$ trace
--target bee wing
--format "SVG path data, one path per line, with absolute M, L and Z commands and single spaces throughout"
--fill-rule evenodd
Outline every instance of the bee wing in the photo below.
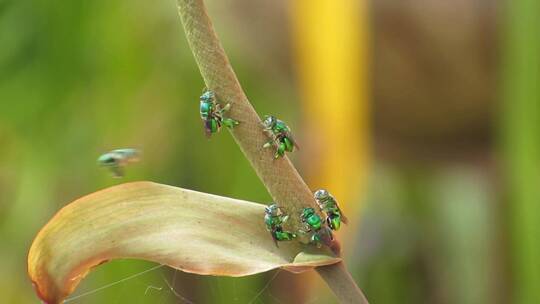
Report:
M 329 247 L 331 247 L 333 243 L 333 236 L 331 230 L 328 228 L 326 227 L 322 229 L 321 228 L 320 235 L 322 243 Z
M 346 224 L 348 224 L 348 222 L 349 222 L 347 217 L 342 213 L 341 214 L 341 221 Z
M 277 248 L 279 248 L 278 241 L 275 235 L 276 230 L 274 227 L 271 232 L 271 235 Z
M 293 136 L 292 134 L 293 133 L 289 131 L 288 133 L 287 131 L 287 136 L 292 142 L 294 146 L 297 150 L 300 150 L 300 148 Z
M 341 221 L 346 224 L 348 224 L 348 219 L 343 212 L 339 207 L 337 204 L 338 209 L 340 213 Z
M 211 120 L 207 120 L 203 122 L 205 134 L 207 138 L 210 138 L 211 136 Z
M 134 163 L 139 162 L 140 160 L 141 154 L 140 150 L 135 149 L 131 149 L 125 153 L 123 159 L 123 163 L 121 164 Z

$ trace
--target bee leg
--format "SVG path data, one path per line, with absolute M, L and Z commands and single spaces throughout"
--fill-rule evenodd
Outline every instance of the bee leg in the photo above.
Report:
M 310 228 L 306 226 L 307 227 L 304 227 L 298 230 L 299 233 L 305 235 L 309 233 L 310 231 L 311 233 L 311 229 Z
M 265 128 L 263 131 L 263 132 L 266 136 L 270 138 L 274 138 L 274 137 L 273 133 L 269 130 Z
M 207 138 L 210 138 L 212 133 L 216 131 L 215 130 L 217 126 L 217 124 L 215 124 L 213 119 L 209 119 L 204 122 L 204 126 L 205 134 Z
M 229 111 L 231 107 L 230 103 L 227 103 L 221 110 L 220 108 L 220 113 L 223 114 L 225 112 Z
M 239 122 L 233 119 L 229 118 L 226 118 L 222 120 L 223 125 L 224 125 L 230 129 L 234 128 L 235 126 L 239 125 Z
M 280 143 L 277 148 L 274 157 L 276 159 L 280 157 L 283 157 L 285 153 L 286 147 L 284 143 Z
M 276 235 L 276 229 L 273 229 L 271 232 L 272 237 L 274 241 L 276 247 L 279 248 L 278 241 Z
M 268 148 L 272 146 L 273 142 L 273 140 L 271 140 L 269 141 L 263 145 L 263 148 Z
M 331 216 L 327 216 L 325 222 L 326 220 L 327 225 L 332 229 L 335 229 L 332 227 L 332 223 L 330 217 Z
M 282 140 L 283 143 L 285 147 L 285 150 L 289 152 L 293 152 L 294 148 L 294 144 L 289 138 L 285 137 Z
M 274 243 L 277 248 L 279 248 L 278 242 L 277 238 L 273 235 L 272 234 L 274 242 Z

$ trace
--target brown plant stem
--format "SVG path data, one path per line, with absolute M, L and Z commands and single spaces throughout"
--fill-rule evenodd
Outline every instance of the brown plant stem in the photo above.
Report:
M 262 131 L 261 120 L 244 93 L 215 32 L 202 0 L 178 0 L 179 13 L 183 24 L 188 42 L 191 48 L 207 88 L 215 92 L 221 104 L 231 103 L 231 108 L 227 115 L 239 121 L 240 125 L 234 128 L 231 132 L 235 140 L 266 187 L 275 202 L 287 207 L 289 213 L 299 214 L 302 208 L 310 205 L 316 207 L 310 190 L 287 157 L 274 159 L 272 149 L 261 148 L 268 139 Z
M 273 150 L 261 148 L 268 139 L 262 131 L 261 120 L 244 93 L 215 32 L 202 0 L 177 0 L 178 9 L 188 42 L 193 53 L 207 88 L 215 92 L 220 102 L 231 104 L 230 117 L 240 121 L 240 125 L 234 128 L 231 132 L 233 137 L 265 186 L 275 202 L 286 208 L 289 213 L 298 215 L 301 209 L 307 206 L 316 207 L 310 190 L 293 165 L 287 157 L 273 159 Z M 318 270 L 320 274 L 342 303 L 367 303 L 364 296 L 341 262 Z M 297 229 L 301 227 L 297 217 L 291 217 L 292 225 Z
M 344 262 L 338 262 L 340 263 L 324 266 L 320 266 L 316 268 L 317 271 L 333 292 L 341 303 L 358 303 L 367 304 L 368 301 L 363 293 L 357 285 L 351 275 L 346 268 Z

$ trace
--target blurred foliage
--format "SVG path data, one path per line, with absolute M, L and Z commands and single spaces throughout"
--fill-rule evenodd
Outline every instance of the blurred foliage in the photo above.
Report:
M 507 26 L 504 38 L 504 73 L 502 78 L 504 85 L 501 122 L 502 146 L 505 158 L 505 167 L 508 173 L 506 180 L 509 186 L 509 208 L 512 245 L 511 259 L 514 267 L 513 277 L 514 303 L 535 303 L 540 301 L 540 291 L 538 287 L 540 280 L 540 242 L 538 237 L 540 233 L 540 189 L 539 185 L 540 175 L 540 85 L 540 5 L 538 1 L 521 0 L 510 3 L 505 17 Z
M 368 74 L 369 24 L 368 20 L 367 1 L 348 0 L 344 1 L 315 1 L 300 0 L 291 2 L 291 21 L 293 38 L 294 62 L 298 76 L 298 84 L 301 95 L 303 123 L 301 153 L 305 180 L 313 189 L 326 188 L 338 199 L 340 207 L 350 220 L 347 227 L 336 234 L 345 244 L 357 230 L 363 204 L 359 203 L 365 198 L 366 188 L 366 179 L 369 173 L 370 135 L 368 88 L 370 84 Z M 314 274 L 307 289 L 324 290 L 322 282 L 316 280 Z M 319 300 L 325 303 L 332 300 L 332 295 L 327 294 Z M 301 299 L 294 299 L 298 302 L 305 301 L 307 290 Z M 356 254 L 347 249 L 344 255 L 349 256 Z
M 509 1 L 502 10 L 498 1 L 473 0 L 408 2 L 385 0 L 369 2 L 370 39 L 360 38 L 374 54 L 369 66 L 370 78 L 369 90 L 347 101 L 356 106 L 363 94 L 372 94 L 371 110 L 373 157 L 367 173 L 355 164 L 346 169 L 369 175 L 366 193 L 352 185 L 350 199 L 343 204 L 365 206 L 360 214 L 347 214 L 360 220 L 359 228 L 345 227 L 351 238 L 344 246 L 350 268 L 372 303 L 538 303 L 538 193 L 538 100 L 539 8 L 534 0 Z M 198 97 L 203 85 L 181 30 L 174 1 L 155 2 L 116 0 L 74 1 L 0 0 L 0 240 L 0 290 L 6 303 L 36 303 L 36 298 L 25 274 L 25 255 L 38 229 L 63 205 L 82 195 L 119 182 L 145 179 L 253 201 L 268 202 L 270 197 L 226 131 L 207 141 L 198 117 Z M 292 155 L 293 161 L 303 164 L 299 172 L 317 176 L 317 164 L 309 160 L 322 143 L 305 127 L 314 121 L 325 123 L 309 102 L 298 58 L 295 41 L 302 38 L 292 28 L 293 6 L 286 1 L 207 1 L 215 24 L 243 86 L 259 114 L 273 113 L 289 123 L 305 148 Z M 245 278 L 200 277 L 163 268 L 72 302 L 81 303 L 182 303 L 168 288 L 165 280 L 173 282 L 178 293 L 195 303 L 248 303 L 268 284 L 255 302 L 281 303 L 295 297 L 309 303 L 326 303 L 327 289 L 305 290 L 310 275 L 292 275 L 281 271 L 272 282 L 273 273 Z M 95 160 L 102 152 L 121 147 L 141 147 L 144 161 L 131 167 L 122 181 L 111 179 L 107 172 L 96 167 Z M 139 261 L 114 261 L 98 268 L 80 285 L 79 293 L 112 283 L 153 266 Z M 332 161 L 343 161 L 348 152 L 341 149 L 326 153 Z M 316 188 L 334 179 L 331 173 L 318 174 Z M 316 32 L 312 38 L 322 48 L 332 40 L 317 39 Z M 363 129 L 354 140 L 365 140 Z M 503 80 L 504 94 L 500 92 L 498 80 Z M 330 107 L 335 100 L 328 100 L 324 106 Z
M 89 2 L 52 1 L 4 1 L 0 7 L 0 143 L 0 237 L 3 241 L 0 252 L 0 290 L 6 303 L 35 303 L 36 298 L 26 275 L 26 253 L 38 229 L 63 205 L 80 196 L 119 182 L 147 179 L 212 193 L 262 202 L 270 201 L 266 191 L 226 131 L 207 141 L 198 116 L 198 99 L 203 85 L 194 61 L 183 36 L 174 1 L 151 3 L 143 1 L 97 1 Z M 154 303 L 162 298 L 172 298 L 172 292 L 151 290 L 144 296 L 147 284 L 166 285 L 157 271 L 144 275 L 144 283 L 129 282 L 81 299 L 76 303 L 108 303 L 112 300 L 121 303 Z M 118 181 L 96 166 L 96 159 L 102 152 L 121 147 L 137 147 L 142 149 L 144 161 L 129 168 L 125 179 Z M 251 293 L 242 294 L 242 285 L 258 288 L 260 280 L 271 274 L 244 279 L 230 279 L 196 278 L 190 275 L 178 274 L 177 284 L 192 286 L 186 290 L 195 300 L 221 296 L 228 299 L 227 293 L 212 293 L 197 285 L 226 285 L 236 284 L 241 297 L 252 297 Z M 282 86 L 283 90 L 271 90 L 247 80 L 244 84 L 258 109 L 278 113 L 292 121 L 293 114 L 284 101 L 290 98 L 290 87 Z M 88 278 L 80 287 L 80 292 L 104 285 L 149 267 L 148 263 L 127 261 L 110 263 Z M 238 53 L 232 56 L 238 73 L 243 80 L 254 73 L 246 60 L 237 63 Z M 125 287 L 134 292 L 124 292 Z M 261 73 L 261 83 L 265 82 Z

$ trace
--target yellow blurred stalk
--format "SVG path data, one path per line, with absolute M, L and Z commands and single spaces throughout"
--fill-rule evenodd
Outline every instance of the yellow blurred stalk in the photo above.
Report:
M 301 152 L 305 160 L 305 178 L 311 188 L 326 188 L 337 198 L 341 207 L 348 216 L 350 223 L 339 232 L 346 232 L 349 237 L 341 235 L 340 239 L 344 245 L 353 236 L 353 232 L 358 230 L 360 199 L 366 184 L 369 145 L 368 118 L 368 37 L 367 0 L 296 0 L 289 2 L 291 6 L 292 42 L 296 52 L 295 64 L 299 82 L 305 133 L 310 140 L 302 141 Z M 329 294 L 325 295 L 318 294 L 328 299 Z M 308 286 L 304 280 L 302 286 Z
M 306 179 L 311 187 L 326 188 L 336 197 L 351 221 L 359 218 L 359 200 L 364 191 L 367 171 L 369 144 L 368 119 L 368 35 L 367 0 L 341 0 L 337 1 L 319 0 L 291 0 L 291 21 L 293 28 L 292 38 L 296 53 L 295 61 L 299 80 L 303 114 L 305 118 L 304 129 L 310 142 L 302 141 L 301 152 L 306 158 Z M 343 230 L 353 231 L 353 224 Z

